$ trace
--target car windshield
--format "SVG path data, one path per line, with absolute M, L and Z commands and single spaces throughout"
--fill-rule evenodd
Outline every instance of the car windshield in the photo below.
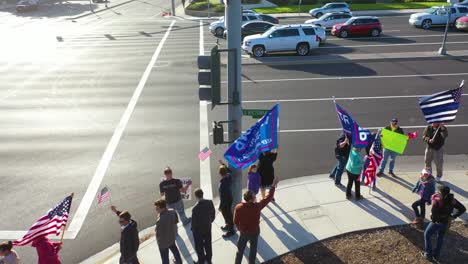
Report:
M 265 37 L 266 37 L 272 34 L 273 30 L 274 32 L 276 28 L 275 27 L 271 27 L 271 28 L 266 31 L 266 32 L 261 35 Z
M 355 19 L 350 19 L 348 20 L 343 24 L 347 25 L 351 25 L 354 21 L 355 23 Z
M 426 10 L 426 13 L 432 14 L 436 14 L 439 9 L 437 8 L 430 8 Z

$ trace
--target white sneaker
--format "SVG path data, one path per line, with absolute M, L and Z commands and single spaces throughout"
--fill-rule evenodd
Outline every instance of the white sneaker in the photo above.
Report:
M 441 177 L 436 177 L 435 180 L 436 182 L 440 182 L 441 181 Z

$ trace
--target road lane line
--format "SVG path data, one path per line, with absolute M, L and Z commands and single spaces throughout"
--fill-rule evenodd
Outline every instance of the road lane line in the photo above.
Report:
M 200 100 L 199 104 L 200 128 L 199 132 L 200 136 L 200 151 L 209 146 L 209 140 L 208 111 L 208 102 L 205 100 Z M 213 199 L 213 194 L 211 177 L 211 173 L 210 158 L 208 158 L 203 161 L 201 159 L 199 164 L 200 168 L 200 188 L 203 190 L 205 199 Z M 203 23 L 200 19 L 199 23 L 200 27 L 199 55 L 205 55 L 204 44 L 204 32 Z
M 264 100 L 243 100 L 243 103 L 262 103 L 289 102 L 302 102 L 321 101 L 325 101 L 342 100 L 340 101 L 349 100 L 364 100 L 385 99 L 392 99 L 413 98 L 420 98 L 428 95 L 402 95 L 400 96 L 385 96 L 363 97 L 339 97 L 335 98 L 331 97 L 325 98 L 319 98 L 297 99 L 286 99 Z M 462 94 L 462 96 L 467 96 L 468 94 Z
M 278 79 L 248 80 L 242 80 L 243 83 L 253 83 L 276 82 L 299 81 L 310 81 L 333 80 L 338 80 L 361 79 L 368 79 L 401 78 L 406 78 L 429 77 L 434 77 L 457 76 L 463 76 L 468 75 L 468 71 L 464 73 L 452 73 L 430 74 L 425 74 L 403 75 L 387 75 L 365 76 L 351 76 L 329 77 L 321 77 L 299 78 L 290 78 Z M 222 83 L 226 83 L 226 81 L 222 81 Z M 290 88 L 292 87 L 287 87 Z
M 318 49 L 333 49 L 352 48 L 372 47 L 383 47 L 402 46 L 408 46 L 427 45 L 441 45 L 441 42 L 431 42 L 425 43 L 417 42 L 415 43 L 407 43 L 387 44 L 378 44 L 372 45 L 374 44 L 366 45 L 354 45 L 344 46 L 328 47 L 326 46 L 322 47 L 318 47 Z M 457 41 L 455 42 L 445 42 L 448 44 L 468 44 L 468 41 Z
M 112 160 L 114 154 L 125 129 L 148 79 L 155 64 L 161 52 L 162 48 L 168 37 L 172 28 L 176 21 L 174 19 L 170 25 L 161 41 L 159 43 L 139 82 L 126 109 L 109 142 L 96 170 L 84 196 L 76 212 L 72 221 L 69 226 L 65 236 L 71 239 L 75 239 L 82 226 L 90 208 L 94 200 L 99 187 L 100 187 L 102 180 Z

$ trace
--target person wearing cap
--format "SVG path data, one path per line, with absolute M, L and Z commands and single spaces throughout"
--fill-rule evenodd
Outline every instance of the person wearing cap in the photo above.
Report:
M 425 250 L 421 255 L 430 261 L 439 259 L 441 249 L 443 244 L 444 236 L 451 222 L 452 221 L 466 212 L 465 206 L 455 199 L 453 194 L 450 193 L 450 187 L 442 185 L 438 187 L 438 192 L 431 197 L 432 202 L 431 221 L 424 232 Z M 437 241 L 435 250 L 432 247 L 432 236 L 437 233 Z M 454 209 L 458 210 L 455 214 L 453 213 Z
M 431 203 L 431 197 L 435 192 L 435 178 L 431 175 L 431 171 L 425 168 L 422 171 L 419 179 L 412 191 L 412 192 L 417 193 L 420 197 L 411 205 L 415 213 L 416 219 L 411 223 L 416 225 L 422 229 L 423 227 L 425 216 L 425 206 L 426 202 L 429 206 Z
M 391 150 L 384 148 L 383 153 L 383 159 L 380 165 L 379 170 L 377 174 L 377 176 L 381 176 L 382 175 L 384 171 L 389 158 L 390 158 L 389 170 L 389 174 L 394 177 L 396 176 L 393 171 L 394 169 L 396 158 L 398 154 L 395 152 Z M 398 126 L 398 119 L 394 117 L 391 121 L 390 125 L 384 128 L 385 129 L 401 134 L 405 134 L 402 128 Z
M 427 144 L 425 152 L 425 159 L 424 157 L 426 167 L 432 168 L 432 161 L 434 161 L 436 168 L 437 173 L 436 174 L 436 181 L 440 182 L 443 172 L 443 153 L 445 140 L 448 136 L 448 132 L 446 127 L 442 124 L 436 122 L 431 124 L 432 125 L 427 126 L 423 134 L 423 139 Z

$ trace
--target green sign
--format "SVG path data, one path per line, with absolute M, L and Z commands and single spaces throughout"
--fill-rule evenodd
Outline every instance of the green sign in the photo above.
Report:
M 409 136 L 401 134 L 385 129 L 382 129 L 381 136 L 381 141 L 384 148 L 391 150 L 399 154 L 403 154 L 407 144 Z
M 251 116 L 253 118 L 260 118 L 264 116 L 269 110 L 257 109 L 243 109 L 242 111 L 244 116 Z

